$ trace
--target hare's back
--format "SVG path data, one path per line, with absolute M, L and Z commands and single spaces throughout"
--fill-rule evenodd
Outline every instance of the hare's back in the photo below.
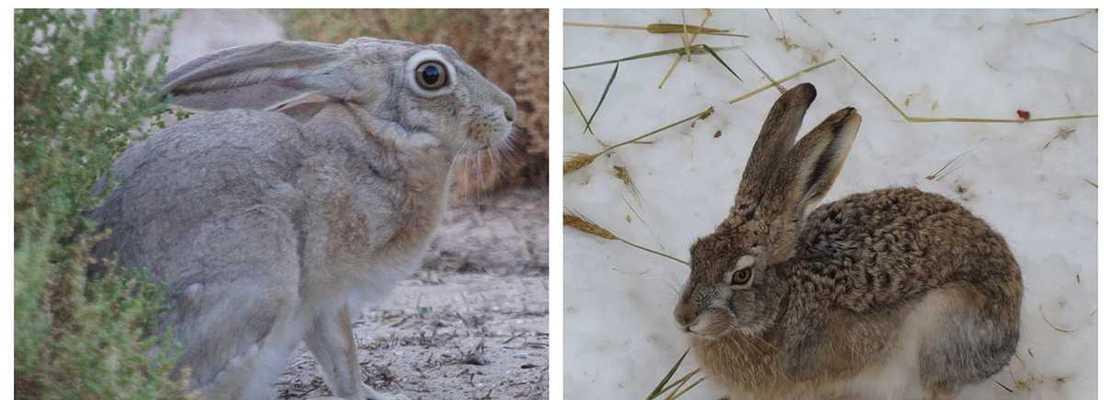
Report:
M 111 246 L 125 264 L 149 266 L 176 263 L 169 249 L 201 239 L 192 237 L 207 231 L 201 225 L 218 223 L 220 219 L 263 207 L 269 214 L 286 215 L 298 196 L 291 183 L 300 160 L 300 128 L 297 122 L 280 114 L 240 110 L 230 110 L 196 115 L 128 148 L 113 165 L 112 175 L 118 184 L 91 216 L 106 227 L 112 229 Z
M 997 279 L 1018 279 L 1018 270 L 1004 239 L 983 221 L 958 204 L 939 195 L 920 191 L 913 188 L 891 188 L 856 194 L 818 208 L 806 219 L 796 251 L 810 272 L 831 278 L 839 285 L 837 302 L 852 309 L 863 311 L 879 305 L 895 304 L 921 295 L 932 289 L 957 281 L 979 281 Z

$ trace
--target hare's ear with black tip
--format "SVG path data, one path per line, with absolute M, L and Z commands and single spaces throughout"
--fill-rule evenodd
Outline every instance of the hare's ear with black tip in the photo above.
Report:
M 279 41 L 269 43 L 228 48 L 193 60 L 171 71 L 166 78 L 162 87 L 163 92 L 172 96 L 174 104 L 189 108 L 204 110 L 218 110 L 234 108 L 255 109 L 275 109 L 310 99 L 352 100 L 366 90 L 365 77 L 358 76 L 348 65 L 352 56 L 337 45 L 309 42 Z
M 803 213 L 819 202 L 831 188 L 843 165 L 855 139 L 862 119 L 853 107 L 847 107 L 832 114 L 797 143 L 789 152 L 786 164 L 777 179 L 783 193 L 784 209 Z
M 730 214 L 724 222 L 724 225 L 733 225 L 744 220 L 742 214 L 752 211 L 771 186 L 772 180 L 791 147 L 800 128 L 804 115 L 816 96 L 816 89 L 811 83 L 803 83 L 792 88 L 781 95 L 770 109 L 749 157 L 735 198 L 735 202 Z

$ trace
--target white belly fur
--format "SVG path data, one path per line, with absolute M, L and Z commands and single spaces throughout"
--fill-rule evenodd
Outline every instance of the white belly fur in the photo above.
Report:
M 939 316 L 945 314 L 956 305 L 954 296 L 947 295 L 946 290 L 935 290 L 930 292 L 908 312 L 902 321 L 897 343 L 884 363 L 866 369 L 846 383 L 846 392 L 851 398 L 896 400 L 911 399 L 922 399 L 928 396 L 920 384 L 919 355 L 923 340 L 928 339 L 939 329 Z

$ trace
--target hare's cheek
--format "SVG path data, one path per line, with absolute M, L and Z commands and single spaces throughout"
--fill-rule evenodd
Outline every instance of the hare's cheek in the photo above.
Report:
M 468 141 L 484 145 L 489 145 L 498 143 L 504 140 L 508 137 L 512 126 L 500 113 L 491 111 L 484 113 L 471 121 L 468 125 L 466 132 Z
M 489 136 L 490 124 L 482 118 L 481 118 L 468 124 L 468 128 L 466 131 L 467 139 L 472 142 L 482 144 L 486 144 L 490 142 Z

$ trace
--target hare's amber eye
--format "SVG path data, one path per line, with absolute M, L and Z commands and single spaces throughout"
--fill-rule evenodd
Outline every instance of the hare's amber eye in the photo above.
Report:
M 752 278 L 752 268 L 746 267 L 748 268 L 742 268 L 736 271 L 732 274 L 731 281 L 731 285 L 742 285 L 740 286 L 748 285 Z
M 444 65 L 438 61 L 427 61 L 420 64 L 416 69 L 416 79 L 419 86 L 424 89 L 431 90 L 435 90 L 443 87 L 448 84 L 448 80 L 447 71 Z

